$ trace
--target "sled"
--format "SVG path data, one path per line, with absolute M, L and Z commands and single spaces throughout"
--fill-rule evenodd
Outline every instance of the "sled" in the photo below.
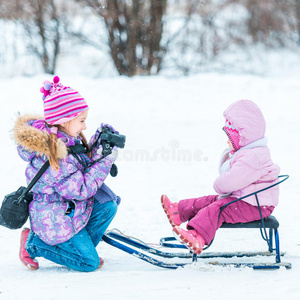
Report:
M 261 236 L 266 242 L 268 246 L 268 250 L 264 252 L 205 252 L 211 245 L 213 241 L 209 245 L 205 247 L 201 253 L 197 255 L 190 252 L 186 246 L 177 242 L 175 237 L 162 237 L 158 245 L 148 244 L 136 238 L 126 235 L 117 229 L 107 231 L 103 237 L 103 241 L 119 249 L 151 264 L 162 268 L 175 269 L 199 262 L 203 262 L 209 265 L 244 267 L 250 267 L 256 270 L 261 269 L 278 269 L 282 267 L 289 269 L 292 267 L 291 263 L 285 262 L 281 262 L 281 257 L 286 253 L 280 252 L 279 241 L 279 232 L 278 234 L 279 223 L 273 215 L 263 219 L 260 209 L 258 197 L 259 193 L 277 185 L 288 179 L 289 175 L 281 175 L 278 182 L 266 188 L 240 198 L 236 199 L 222 207 L 220 213 L 224 208 L 232 203 L 243 199 L 250 196 L 255 195 L 261 216 L 261 220 L 245 223 L 237 223 L 235 224 L 223 223 L 220 228 L 227 228 L 236 229 L 240 228 L 255 229 L 260 229 Z M 262 263 L 248 262 L 240 262 L 228 261 L 228 259 L 233 258 L 262 257 L 268 257 L 270 256 L 275 257 L 275 263 L 267 262 Z M 168 261 L 161 260 L 155 257 L 163 258 Z M 184 262 L 178 262 L 178 260 L 184 260 Z M 217 259 L 212 262 L 211 259 Z

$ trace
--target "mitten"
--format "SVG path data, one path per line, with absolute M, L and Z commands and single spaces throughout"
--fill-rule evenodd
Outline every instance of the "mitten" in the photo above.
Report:
M 106 157 L 106 158 L 112 162 L 112 163 L 117 159 L 118 155 L 118 149 L 115 145 L 112 150 L 112 153 Z
M 101 131 L 104 129 L 102 128 L 106 128 L 105 127 L 110 129 L 111 131 L 116 133 L 119 134 L 119 132 L 114 129 L 111 125 L 103 123 L 101 123 L 100 130 Z
M 118 149 L 115 145 L 112 149 L 112 153 L 109 155 L 105 157 L 107 158 L 112 162 L 113 162 L 117 159 L 118 155 Z M 98 151 L 97 149 L 97 154 L 101 156 L 100 157 L 104 156 L 102 154 L 103 149 L 102 145 L 100 145 Z

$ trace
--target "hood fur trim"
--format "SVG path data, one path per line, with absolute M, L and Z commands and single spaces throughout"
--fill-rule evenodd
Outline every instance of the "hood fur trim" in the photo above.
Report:
M 43 120 L 44 118 L 43 116 L 26 114 L 26 115 L 18 117 L 16 121 L 15 125 L 13 129 L 13 136 L 17 144 L 23 147 L 30 152 L 36 152 L 40 156 L 45 155 L 49 158 L 50 150 L 49 152 L 50 135 L 46 132 L 39 130 L 38 129 L 28 125 L 27 122 L 31 120 Z M 58 143 L 57 154 L 58 159 L 62 159 L 66 158 L 68 154 L 67 147 L 61 139 L 58 139 Z

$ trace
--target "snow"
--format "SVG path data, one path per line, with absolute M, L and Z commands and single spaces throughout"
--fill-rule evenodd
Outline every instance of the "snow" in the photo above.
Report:
M 120 151 L 118 160 L 119 174 L 116 178 L 108 178 L 106 183 L 123 198 L 118 212 L 110 227 L 119 229 L 125 233 L 147 242 L 158 243 L 161 237 L 171 236 L 171 228 L 160 205 L 160 194 L 166 194 L 174 201 L 214 193 L 212 184 L 217 175 L 219 157 L 226 144 L 226 138 L 221 129 L 224 123 L 222 112 L 233 102 L 239 99 L 251 99 L 261 107 L 267 122 L 267 135 L 274 162 L 281 166 L 281 174 L 290 174 L 290 179 L 281 185 L 280 203 L 274 213 L 280 223 L 279 233 L 282 251 L 287 252 L 282 261 L 292 263 L 292 270 L 282 269 L 270 271 L 255 271 L 249 268 L 220 267 L 206 264 L 204 260 L 179 270 L 168 270 L 153 266 L 103 242 L 96 248 L 105 261 L 103 268 L 91 273 L 76 272 L 39 258 L 40 270 L 30 271 L 19 262 L 18 255 L 20 230 L 13 231 L 0 227 L 0 299 L 123 299 L 186 299 L 190 298 L 223 299 L 299 299 L 300 260 L 299 215 L 300 173 L 299 138 L 300 124 L 299 113 L 300 105 L 299 72 L 282 76 L 278 73 L 264 77 L 258 76 L 210 73 L 186 77 L 170 78 L 162 76 L 129 78 L 119 77 L 92 79 L 86 76 L 81 77 L 60 71 L 61 82 L 77 89 L 88 101 L 90 108 L 86 136 L 90 137 L 101 122 L 109 123 L 127 137 L 126 148 Z M 1 182 L 0 199 L 25 183 L 24 171 L 26 164 L 18 157 L 15 145 L 11 137 L 11 132 L 17 113 L 42 113 L 42 95 L 39 91 L 42 81 L 51 78 L 47 74 L 31 77 L 17 77 L 0 80 L 2 115 L 0 122 L 2 137 L 0 178 Z M 268 248 L 257 230 L 242 230 L 220 229 L 209 251 L 264 251 Z M 240 261 L 273 262 L 274 258 L 251 258 L 234 259 Z

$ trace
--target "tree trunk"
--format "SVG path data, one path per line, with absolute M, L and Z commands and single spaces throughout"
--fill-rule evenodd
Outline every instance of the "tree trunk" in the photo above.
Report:
M 296 20 L 298 36 L 298 43 L 300 46 L 300 0 L 295 0 L 296 10 Z
M 103 17 L 108 32 L 110 52 L 114 63 L 120 75 L 132 76 L 137 75 L 142 75 L 157 74 L 160 69 L 163 56 L 165 51 L 160 44 L 163 30 L 163 19 L 166 9 L 166 0 L 134 0 L 130 1 L 122 0 L 111 0 L 103 1 L 93 0 L 83 1 L 92 8 L 102 19 Z

